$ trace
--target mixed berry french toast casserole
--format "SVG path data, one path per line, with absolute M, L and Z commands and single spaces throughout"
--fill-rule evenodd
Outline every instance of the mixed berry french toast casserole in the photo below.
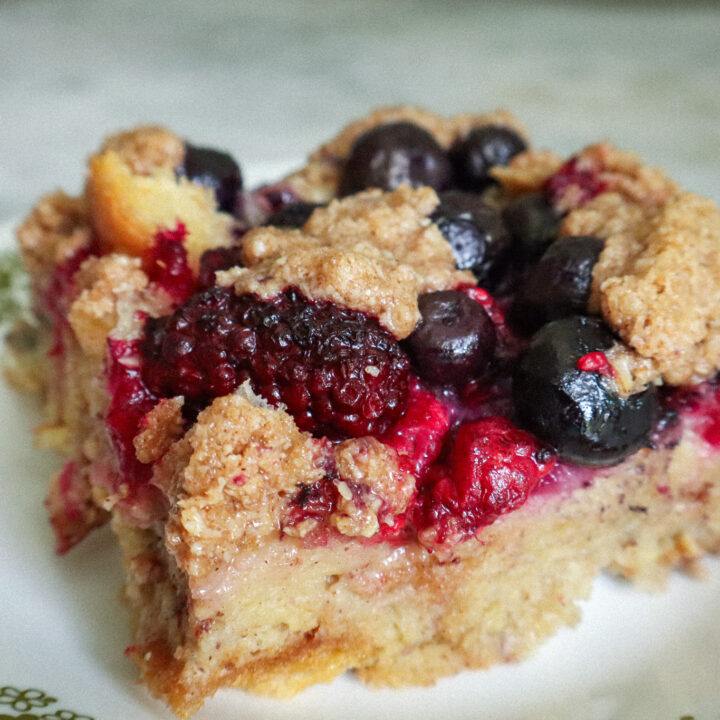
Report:
M 10 379 L 42 393 L 47 414 L 37 439 L 63 455 L 65 464 L 50 485 L 46 503 L 59 553 L 68 551 L 94 528 L 109 522 L 122 550 L 134 638 L 128 650 L 150 690 L 186 718 L 221 686 L 284 697 L 349 670 L 374 687 L 429 683 L 446 674 L 523 658 L 561 625 L 573 623 L 597 573 L 609 570 L 645 587 L 660 587 L 673 567 L 699 572 L 701 555 L 720 550 L 720 212 L 712 201 L 683 190 L 660 170 L 605 142 L 565 157 L 532 148 L 525 128 L 507 111 L 445 118 L 410 106 L 373 111 L 317 150 L 300 171 L 261 187 L 244 188 L 240 167 L 228 153 L 192 144 L 163 128 L 147 126 L 112 135 L 91 158 L 84 193 L 77 198 L 58 192 L 41 199 L 17 232 L 23 260 L 30 277 L 35 324 L 11 333 Z

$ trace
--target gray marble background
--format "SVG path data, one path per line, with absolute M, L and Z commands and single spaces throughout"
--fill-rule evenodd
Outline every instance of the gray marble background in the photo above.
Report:
M 446 113 L 507 106 L 530 126 L 536 144 L 568 152 L 602 138 L 641 152 L 649 162 L 665 166 L 684 184 L 720 200 L 720 5 L 682 2 L 484 2 L 468 0 L 174 0 L 0 0 L 0 222 L 23 215 L 38 194 L 61 185 L 73 191 L 81 185 L 84 158 L 108 131 L 141 122 L 163 122 L 194 141 L 229 148 L 244 165 L 300 159 L 349 120 L 382 103 L 412 102 Z

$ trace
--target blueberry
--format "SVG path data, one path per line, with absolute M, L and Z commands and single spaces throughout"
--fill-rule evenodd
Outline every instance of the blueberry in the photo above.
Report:
M 483 202 L 477 194 L 454 191 L 440 193 L 440 204 L 430 216 L 452 248 L 457 268 L 472 271 L 482 286 L 493 285 L 507 263 L 507 256 L 510 244 L 510 240 L 498 212 Z
M 298 201 L 286 205 L 269 216 L 264 225 L 281 227 L 286 228 L 300 228 L 304 225 L 315 210 L 323 205 L 319 203 L 315 203 Z
M 187 177 L 194 182 L 207 186 L 214 190 L 220 210 L 231 213 L 235 210 L 239 193 L 242 189 L 243 185 L 241 172 L 239 166 L 232 156 L 224 152 L 211 148 L 199 147 L 186 143 L 184 163 L 178 168 L 178 173 Z
M 440 190 L 448 186 L 451 178 L 451 166 L 446 153 L 429 132 L 409 122 L 398 122 L 378 126 L 367 131 L 357 139 L 345 164 L 340 184 L 339 195 L 344 196 L 372 187 L 387 191 L 396 189 L 400 184 L 407 184 L 413 187 L 428 186 Z
M 521 281 L 511 309 L 510 320 L 523 332 L 533 332 L 549 321 L 575 314 L 582 314 L 586 312 L 592 281 L 593 269 L 604 246 L 604 240 L 591 236 L 566 236 L 555 241 Z
M 507 165 L 512 157 L 526 149 L 527 145 L 518 133 L 504 126 L 496 125 L 477 127 L 470 131 L 465 138 L 457 143 L 452 150 L 450 155 L 454 171 L 456 184 L 463 190 L 480 191 L 491 182 L 489 171 L 495 165 Z
M 513 397 L 520 423 L 543 440 L 555 446 L 561 458 L 584 465 L 613 465 L 648 444 L 657 410 L 657 401 L 654 385 L 640 393 L 624 397 L 619 395 L 612 378 L 597 372 L 578 370 L 578 359 L 591 352 L 604 352 L 614 343 L 614 336 L 599 318 L 573 316 L 546 324 L 533 338 L 529 347 L 521 357 L 517 366 L 513 386 Z
M 447 384 L 462 383 L 481 374 L 492 358 L 496 340 L 494 326 L 482 306 L 461 292 L 449 290 L 429 293 L 420 296 L 418 301 L 421 319 L 411 335 L 404 342 L 404 346 L 411 358 L 416 373 L 429 381 Z
M 545 195 L 541 193 L 530 193 L 522 196 L 510 202 L 502 211 L 502 218 L 505 225 L 512 238 L 514 247 L 520 258 L 525 261 L 533 261 L 538 258 L 557 235 L 561 219 Z

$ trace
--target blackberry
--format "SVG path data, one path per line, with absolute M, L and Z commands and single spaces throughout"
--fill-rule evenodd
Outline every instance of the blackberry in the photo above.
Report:
M 235 296 L 232 290 L 216 286 L 196 295 L 170 316 L 148 320 L 142 346 L 144 379 L 153 392 L 164 397 L 184 395 L 190 410 L 196 412 L 213 398 L 230 393 L 245 380 L 250 380 L 254 391 L 276 406 L 282 402 L 302 429 L 333 438 L 381 434 L 404 412 L 407 401 L 410 362 L 393 335 L 374 318 L 327 301 L 311 301 L 292 288 L 267 301 L 251 294 Z

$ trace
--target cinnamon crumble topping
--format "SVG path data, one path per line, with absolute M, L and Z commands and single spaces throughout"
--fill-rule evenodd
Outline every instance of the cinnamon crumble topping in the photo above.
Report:
M 416 297 L 419 293 L 455 287 L 460 284 L 474 282 L 471 273 L 456 270 L 451 248 L 427 217 L 438 203 L 437 194 L 430 188 L 413 189 L 402 187 L 390 194 L 371 190 L 317 209 L 302 230 L 287 230 L 271 227 L 252 230 L 243 238 L 243 250 L 247 267 L 218 273 L 217 278 L 221 284 L 233 284 L 237 293 L 252 292 L 265 297 L 272 297 L 289 285 L 294 285 L 310 298 L 332 300 L 348 307 L 374 315 L 400 339 L 409 335 L 420 318 Z
M 614 351 L 620 364 L 630 370 L 636 381 L 647 382 L 660 378 L 672 385 L 694 384 L 713 375 L 720 367 L 720 325 L 716 317 L 720 298 L 720 212 L 712 201 L 689 193 L 680 193 L 660 206 L 648 206 L 613 193 L 602 195 L 569 215 L 562 230 L 567 234 L 592 234 L 606 238 L 606 245 L 594 270 L 591 308 L 601 310 L 605 319 L 618 333 L 628 347 Z
M 137 175 L 150 175 L 160 168 L 172 170 L 181 164 L 185 155 L 185 149 L 184 144 L 178 136 L 163 127 L 147 125 L 139 127 L 129 131 L 120 132 L 108 137 L 102 145 L 101 154 L 107 151 L 112 151 L 118 154 L 125 164 Z

